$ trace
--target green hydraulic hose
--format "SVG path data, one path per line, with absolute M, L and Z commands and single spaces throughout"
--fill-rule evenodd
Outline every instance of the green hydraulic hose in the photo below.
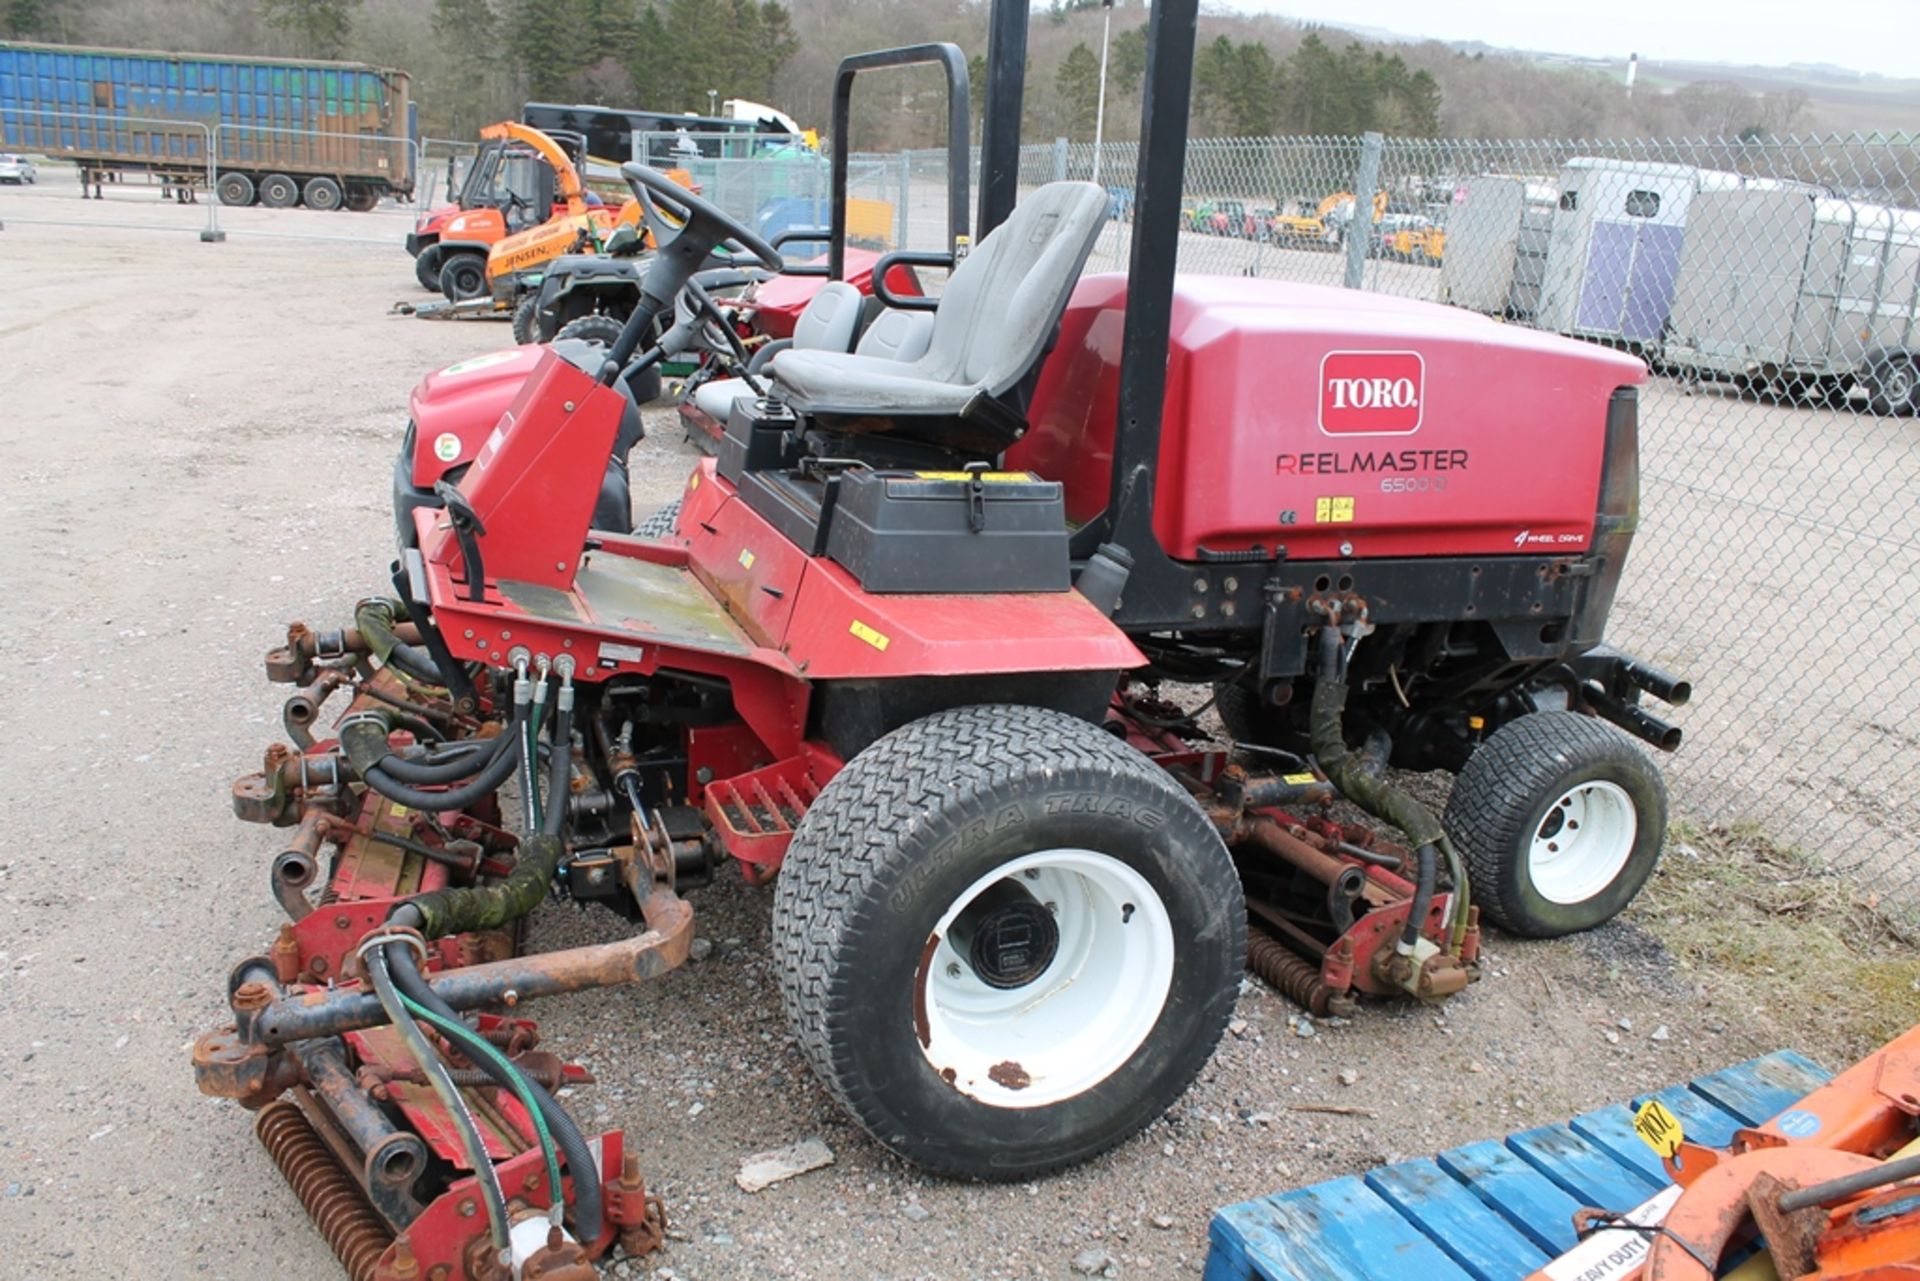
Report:
M 540 1147 L 546 1162 L 553 1195 L 552 1206 L 557 1211 L 564 1205 L 558 1150 L 546 1121 L 522 1073 L 504 1055 L 461 1022 L 447 1019 L 399 991 L 400 1001 L 415 1017 L 432 1024 L 470 1056 L 487 1060 L 492 1063 L 520 1101 L 534 1123 Z

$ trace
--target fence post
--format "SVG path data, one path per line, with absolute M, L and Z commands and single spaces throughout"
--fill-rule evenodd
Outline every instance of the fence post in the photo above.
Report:
M 912 156 L 910 151 L 903 150 L 900 155 L 898 191 L 899 197 L 896 215 L 895 249 L 905 249 L 908 245 L 909 215 L 909 191 Z
M 1383 140 L 1383 134 L 1370 130 L 1363 135 L 1358 168 L 1352 190 L 1354 199 L 1353 210 L 1346 229 L 1346 258 L 1345 287 L 1355 289 L 1362 287 L 1371 231 L 1374 193 L 1378 186 Z
M 206 138 L 207 185 L 208 207 L 208 226 L 199 233 L 201 243 L 224 243 L 227 234 L 219 228 L 217 211 L 220 203 L 218 188 L 218 165 L 219 131 L 225 124 L 217 124 L 211 131 L 201 126 Z
M 1057 182 L 1066 180 L 1067 175 L 1068 153 L 1068 139 L 1064 137 L 1058 137 L 1054 140 L 1053 149 L 1053 171 L 1052 180 Z

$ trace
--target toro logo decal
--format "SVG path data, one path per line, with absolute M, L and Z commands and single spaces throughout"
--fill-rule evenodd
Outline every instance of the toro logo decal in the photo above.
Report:
M 1419 353 L 1408 351 L 1333 351 L 1322 357 L 1318 426 L 1328 435 L 1405 435 L 1418 431 L 1423 417 L 1424 361 Z

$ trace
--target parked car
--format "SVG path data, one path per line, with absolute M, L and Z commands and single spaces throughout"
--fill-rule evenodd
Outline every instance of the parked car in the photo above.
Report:
M 1206 234 L 1244 237 L 1248 235 L 1251 221 L 1245 203 L 1238 200 L 1216 200 L 1203 203 L 1194 212 L 1191 223 L 1193 230 Z
M 8 153 L 0 153 L 0 182 L 13 185 L 32 184 L 36 181 L 36 171 L 31 161 L 23 155 Z

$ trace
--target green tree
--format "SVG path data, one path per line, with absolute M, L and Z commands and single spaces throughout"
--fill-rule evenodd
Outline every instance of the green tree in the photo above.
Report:
M 261 0 L 261 13 L 269 25 L 291 33 L 298 41 L 304 56 L 330 59 L 341 58 L 345 52 L 352 29 L 353 14 L 360 0 Z
M 1147 30 L 1144 24 L 1124 30 L 1113 38 L 1109 50 L 1109 77 L 1111 86 L 1136 95 L 1142 90 L 1146 65 Z
M 489 0 L 435 0 L 432 21 L 434 35 L 447 64 L 446 74 L 435 82 L 433 100 L 441 115 L 439 127 L 451 131 L 454 137 L 471 137 L 481 127 L 499 118 L 499 88 L 504 72 L 500 44 L 500 20 Z
M 1060 100 L 1062 116 L 1060 126 L 1066 137 L 1091 139 L 1097 115 L 1100 71 L 1098 59 L 1089 47 L 1083 42 L 1075 45 L 1063 60 L 1056 74 L 1056 89 Z
M 592 0 L 516 0 L 507 23 L 505 46 L 513 63 L 519 68 L 528 97 L 538 100 L 564 97 L 567 81 L 593 61 L 595 35 L 593 27 Z

